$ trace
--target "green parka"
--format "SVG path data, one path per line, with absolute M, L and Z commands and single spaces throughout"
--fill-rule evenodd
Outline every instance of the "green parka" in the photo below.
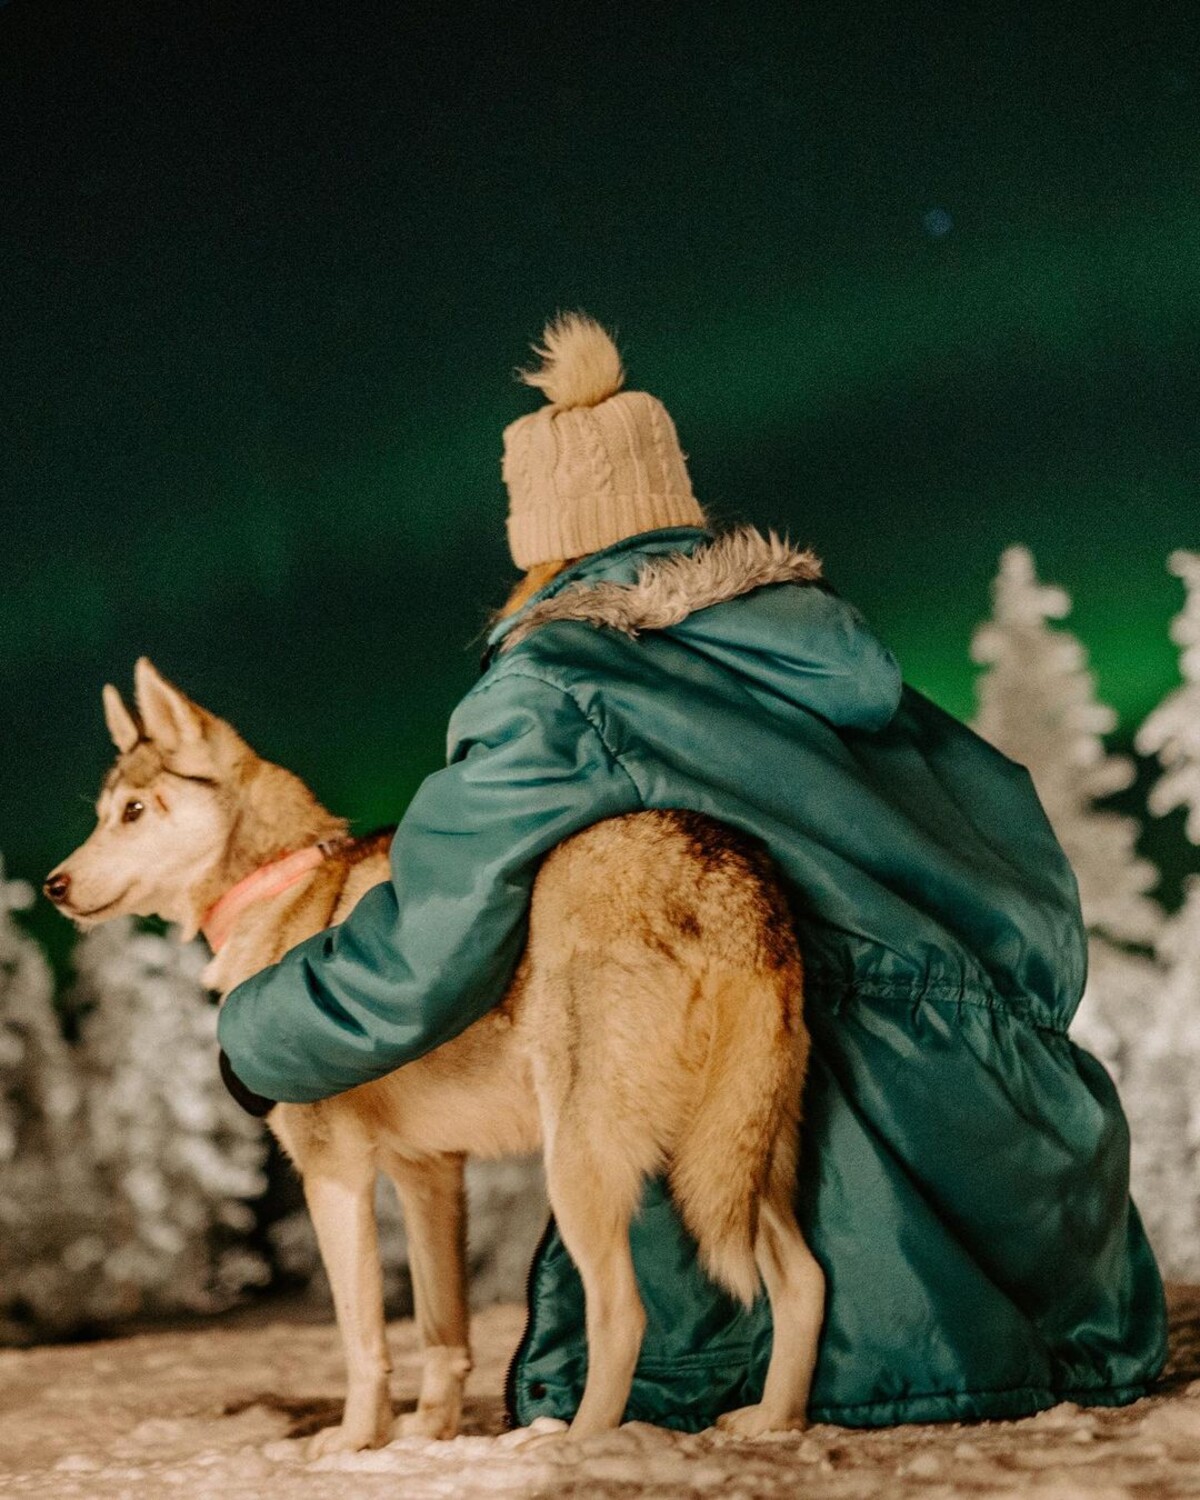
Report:
M 1142 1395 L 1166 1357 L 1161 1280 L 1128 1192 L 1129 1133 L 1108 1074 L 1065 1035 L 1085 982 L 1086 947 L 1074 878 L 1024 771 L 910 687 L 860 615 L 824 583 L 811 557 L 748 529 L 720 538 L 682 526 L 632 537 L 573 565 L 492 632 L 483 674 L 450 719 L 447 766 L 424 781 L 393 839 L 391 879 L 371 889 L 344 922 L 305 941 L 228 995 L 218 1035 L 240 1079 L 267 1098 L 310 1102 L 400 1067 L 461 1031 L 501 999 L 523 946 L 531 884 L 541 855 L 574 831 L 606 817 L 646 808 L 687 808 L 717 817 L 764 840 L 790 886 L 806 970 L 804 1007 L 814 1043 L 805 1103 L 798 1216 L 828 1278 L 828 1305 L 810 1410 L 813 1419 L 855 1425 L 1022 1415 L 1063 1400 L 1114 1405 Z M 694 1430 L 760 1395 L 772 1337 L 765 1298 L 747 1312 L 707 1280 L 661 1182 L 652 1182 L 631 1233 L 649 1323 L 626 1417 Z M 581 1395 L 587 1358 L 581 1282 L 551 1222 L 530 1271 L 528 1327 L 509 1374 L 513 1419 L 571 1415 Z

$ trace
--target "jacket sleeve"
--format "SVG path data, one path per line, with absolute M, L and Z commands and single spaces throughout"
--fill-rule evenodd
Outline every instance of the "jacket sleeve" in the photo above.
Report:
M 397 830 L 391 849 L 391 878 L 369 889 L 343 921 L 303 941 L 229 993 L 220 1013 L 217 1036 L 237 1076 L 251 1091 L 274 1101 L 311 1102 L 375 1079 L 456 1036 L 502 999 L 524 945 L 531 887 L 541 856 L 582 827 L 641 806 L 633 783 L 568 693 L 543 679 L 509 669 L 473 691 L 459 706 L 450 725 L 451 763 L 423 782 Z

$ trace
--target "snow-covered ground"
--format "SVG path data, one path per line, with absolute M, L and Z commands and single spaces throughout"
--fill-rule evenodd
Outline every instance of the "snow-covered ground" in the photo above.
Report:
M 220 1496 L 225 1500 L 346 1500 L 490 1495 L 687 1497 L 844 1499 L 973 1496 L 1103 1500 L 1200 1495 L 1200 1288 L 1181 1288 L 1172 1294 L 1173 1356 L 1161 1393 L 1121 1410 L 1083 1410 L 1067 1404 L 1025 1421 L 858 1432 L 825 1426 L 759 1443 L 736 1442 L 713 1432 L 687 1437 L 639 1424 L 575 1447 L 558 1442 L 522 1447 L 519 1434 L 503 1433 L 502 1379 L 523 1320 L 520 1308 L 494 1306 L 475 1319 L 476 1365 L 464 1436 L 447 1444 L 407 1438 L 379 1451 L 304 1461 L 303 1436 L 338 1419 L 342 1375 L 335 1331 L 295 1315 L 245 1316 L 195 1330 L 144 1333 L 113 1341 L 0 1353 L 0 1495 L 42 1500 Z M 391 1325 L 396 1397 L 412 1401 L 417 1386 L 416 1342 L 411 1322 Z

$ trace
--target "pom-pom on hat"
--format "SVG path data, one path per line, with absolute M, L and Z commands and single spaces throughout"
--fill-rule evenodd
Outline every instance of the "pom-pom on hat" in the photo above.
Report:
M 566 313 L 549 322 L 535 351 L 542 361 L 540 368 L 518 372 L 522 381 L 543 391 L 550 404 L 510 424 L 504 431 L 503 475 L 509 493 L 508 538 L 514 562 L 523 570 L 540 563 L 580 557 L 640 532 L 676 525 L 706 525 L 706 517 L 696 501 L 671 416 L 656 398 L 642 391 L 623 391 L 624 371 L 614 340 L 596 321 L 580 313 Z

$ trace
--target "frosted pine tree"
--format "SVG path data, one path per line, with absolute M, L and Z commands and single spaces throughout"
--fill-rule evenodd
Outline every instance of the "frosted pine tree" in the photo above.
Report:
M 6 879 L 0 861 L 0 1162 L 12 1163 L 25 1153 L 53 1154 L 77 1102 L 66 1048 L 53 1004 L 53 979 L 50 967 L 36 942 L 22 930 L 11 914 L 32 904 L 34 891 L 26 882 Z
M 1189 878 L 1183 905 L 1165 924 L 1157 947 L 1161 965 L 1153 995 L 1150 1023 L 1129 1064 L 1122 1091 L 1133 1135 L 1132 1188 L 1166 1276 L 1191 1282 L 1200 1279 L 1200 877 Z
M 1050 624 L 1067 616 L 1071 603 L 1065 590 L 1039 583 L 1029 550 L 1013 546 L 1004 552 L 994 588 L 994 616 L 975 633 L 972 657 L 990 669 L 979 682 L 979 710 L 974 727 L 1008 756 L 1027 766 L 1048 818 L 1077 876 L 1088 937 L 1088 983 L 1071 1029 L 1073 1038 L 1103 1061 L 1117 1083 L 1133 1136 L 1133 1192 L 1136 1200 L 1154 1224 L 1163 1186 L 1153 1144 L 1160 1137 L 1160 1116 L 1176 1107 L 1158 1090 L 1167 1083 L 1147 1056 L 1146 1040 L 1161 1012 L 1161 968 L 1149 951 L 1162 929 L 1162 910 L 1147 894 L 1158 876 L 1153 866 L 1136 854 L 1137 821 L 1096 806 L 1097 801 L 1129 786 L 1135 771 L 1131 759 L 1108 754 L 1101 737 L 1115 726 L 1115 714 L 1098 699 L 1083 647 L 1071 633 Z M 1167 1174 L 1178 1178 L 1178 1160 L 1174 1160 Z
M 1143 754 L 1156 756 L 1164 771 L 1149 794 L 1150 811 L 1162 815 L 1182 806 L 1187 809 L 1186 833 L 1192 844 L 1200 844 L 1200 554 L 1179 550 L 1170 555 L 1169 569 L 1184 581 L 1186 592 L 1185 608 L 1172 622 L 1170 635 L 1180 648 L 1179 666 L 1183 682 L 1148 717 L 1136 736 L 1136 748 Z
M 1200 1278 L 1200 877 L 1188 880 L 1183 903 L 1158 933 L 1157 951 L 1162 975 L 1129 1093 L 1136 1126 L 1134 1140 L 1134 1181 L 1155 1247 L 1169 1276 L 1192 1279 Z M 1163 769 L 1149 796 L 1150 810 L 1161 815 L 1181 807 L 1186 813 L 1185 830 L 1192 843 L 1200 843 L 1200 586 L 1200 555 L 1178 550 L 1169 557 L 1169 569 L 1183 580 L 1186 590 L 1185 607 L 1172 623 L 1171 637 L 1179 646 L 1182 682 L 1147 718 L 1135 739 L 1138 750 L 1157 757 Z
M 1048 623 L 1068 615 L 1071 601 L 1064 589 L 1039 583 L 1030 550 L 1016 545 L 1005 550 L 993 588 L 994 609 L 991 619 L 977 629 L 972 642 L 972 659 L 988 668 L 977 684 L 979 706 L 973 727 L 996 747 L 1028 768 L 1048 817 L 1078 879 L 1082 909 L 1088 930 L 1121 943 L 1151 944 L 1161 922 L 1161 909 L 1147 894 L 1158 878 L 1154 866 L 1136 855 L 1137 821 L 1095 805 L 1131 784 L 1135 772 L 1132 759 L 1107 753 L 1102 738 L 1117 723 L 1112 709 L 1098 701 L 1085 650 L 1075 636 Z
M 262 1129 L 233 1103 L 220 1082 L 217 1066 L 216 1009 L 199 978 L 206 959 L 200 945 L 141 930 L 126 917 L 93 929 L 77 943 L 75 1003 L 85 1012 L 82 1027 L 84 1110 L 95 1172 L 111 1205 L 108 1222 L 94 1240 L 95 1275 L 105 1289 L 105 1313 L 214 1308 L 229 1302 L 242 1287 L 266 1279 L 266 1266 L 239 1243 L 254 1221 L 249 1202 L 262 1192 L 266 1145 Z
M 92 1218 L 87 1153 L 78 1128 L 80 1097 L 71 1056 L 53 1006 L 53 974 L 37 943 L 21 929 L 11 913 L 32 904 L 33 889 L 23 882 L 6 880 L 0 863 L 0 1342 L 22 1341 L 51 1332 L 65 1332 L 77 1323 L 86 1278 L 78 1247 L 89 1235 Z

